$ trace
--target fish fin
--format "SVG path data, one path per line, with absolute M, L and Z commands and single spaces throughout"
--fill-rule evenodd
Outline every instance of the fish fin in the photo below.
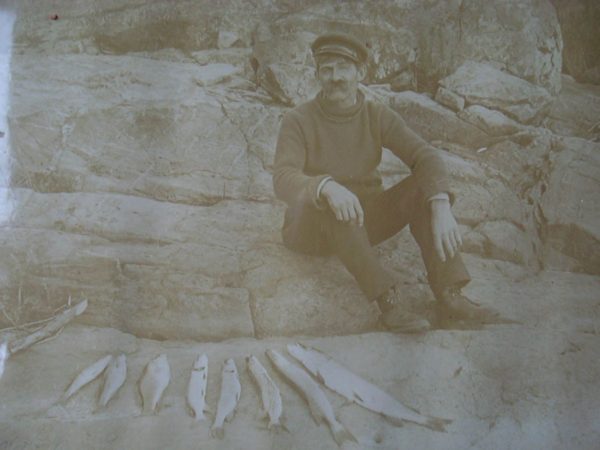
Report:
M 211 437 L 221 439 L 225 438 L 224 437 L 224 427 L 222 426 L 218 427 L 215 427 L 211 428 Z
M 339 426 L 332 430 L 333 436 L 336 443 L 340 446 L 346 441 L 352 441 L 358 444 L 358 442 L 352 433 L 346 428 L 343 425 L 339 424 Z
M 434 417 L 428 417 L 426 422 L 424 426 L 432 430 L 440 432 L 446 432 L 446 425 L 449 425 L 453 421 L 449 419 L 438 418 Z
M 282 416 L 279 419 L 279 423 L 275 425 L 271 425 L 273 426 L 269 429 L 272 429 L 277 432 L 279 432 L 279 430 L 283 430 L 287 432 L 287 433 L 291 433 L 288 427 L 287 426 L 287 421 L 286 417 Z
M 269 424 L 267 427 L 268 430 L 272 433 L 278 433 L 282 430 L 284 430 L 289 433 L 289 429 L 286 428 L 283 424 L 279 423 L 277 424 Z

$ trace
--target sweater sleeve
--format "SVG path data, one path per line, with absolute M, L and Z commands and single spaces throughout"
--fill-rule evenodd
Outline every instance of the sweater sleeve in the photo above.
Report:
M 306 203 L 311 203 L 318 208 L 323 208 L 318 199 L 318 189 L 324 179 L 329 178 L 329 174 L 322 174 L 313 176 L 305 175 L 304 170 L 306 158 L 306 143 L 299 122 L 292 112 L 288 112 L 283 118 L 280 128 L 276 146 L 273 177 L 273 184 L 276 197 L 284 201 L 289 205 L 299 202 Z
M 380 118 L 382 145 L 390 150 L 406 164 L 417 179 L 425 198 L 430 198 L 442 192 L 448 193 L 452 204 L 454 201 L 454 194 L 451 190 L 448 171 L 439 150 L 432 146 L 408 127 L 400 115 L 388 107 L 382 107 Z

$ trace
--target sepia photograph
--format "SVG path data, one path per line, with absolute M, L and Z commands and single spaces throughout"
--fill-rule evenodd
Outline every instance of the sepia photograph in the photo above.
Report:
M 598 450 L 600 443 L 600 1 L 583 0 L 0 0 L 0 450 Z

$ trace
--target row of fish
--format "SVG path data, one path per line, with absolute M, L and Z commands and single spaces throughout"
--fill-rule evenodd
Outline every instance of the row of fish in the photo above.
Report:
M 290 344 L 287 348 L 290 355 L 300 362 L 306 370 L 288 361 L 285 357 L 275 350 L 267 350 L 266 354 L 279 373 L 299 391 L 308 404 L 312 416 L 318 424 L 323 423 L 328 425 L 336 442 L 340 445 L 347 440 L 357 441 L 349 430 L 337 420 L 332 406 L 322 389 L 309 374 L 333 391 L 365 408 L 380 414 L 396 425 L 411 422 L 438 431 L 444 431 L 449 420 L 422 415 L 417 411 L 404 405 L 379 388 L 356 375 L 319 351 L 297 344 Z M 124 383 L 127 373 L 126 358 L 123 354 L 115 358 L 110 355 L 100 359 L 80 373 L 63 394 L 63 402 L 105 371 L 104 382 L 99 401 L 101 407 L 105 406 Z M 248 370 L 259 389 L 262 407 L 269 429 L 285 428 L 282 419 L 283 406 L 279 388 L 256 357 L 251 355 L 246 359 Z M 227 359 L 223 365 L 220 394 L 211 430 L 212 435 L 221 439 L 224 435 L 224 423 L 232 418 L 235 413 L 241 392 L 237 368 L 233 359 Z M 162 396 L 170 381 L 170 369 L 166 356 L 162 354 L 149 362 L 139 382 L 139 390 L 142 398 L 144 414 L 156 412 Z M 208 359 L 203 353 L 194 362 L 189 381 L 186 400 L 192 415 L 198 421 L 205 420 Z

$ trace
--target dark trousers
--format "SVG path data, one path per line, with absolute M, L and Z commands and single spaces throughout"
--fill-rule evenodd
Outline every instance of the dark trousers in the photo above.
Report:
M 426 267 L 429 283 L 435 295 L 448 286 L 461 286 L 471 280 L 459 253 L 443 262 L 438 258 L 433 242 L 431 220 L 431 207 L 420 191 L 414 178 L 409 176 L 389 189 L 377 195 L 360 199 L 365 215 L 365 222 L 363 227 L 337 220 L 329 208 L 319 210 L 312 205 L 304 203 L 290 206 L 286 212 L 283 230 L 283 240 L 286 247 L 301 253 L 313 255 L 337 255 L 349 272 L 353 275 L 362 291 L 370 301 L 386 293 L 397 282 L 390 273 L 381 266 L 373 246 L 393 236 L 409 224 L 412 234 L 419 246 Z

